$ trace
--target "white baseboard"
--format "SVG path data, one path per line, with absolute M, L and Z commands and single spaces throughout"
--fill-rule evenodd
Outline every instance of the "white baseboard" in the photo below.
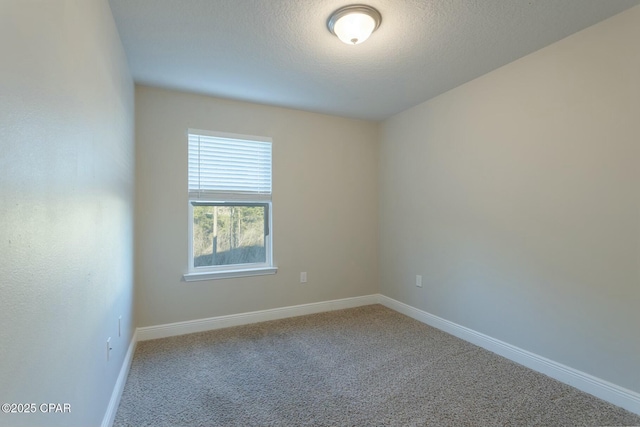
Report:
M 100 427 L 112 427 L 126 382 L 135 351 L 137 340 L 137 332 L 134 331 L 134 333 L 130 343 L 121 368 L 115 385 L 105 414 Z
M 137 330 L 137 336 L 139 341 L 175 336 L 235 326 L 280 319 L 304 315 L 369 305 L 378 303 L 378 295 L 368 295 L 364 296 L 285 307 L 252 312 L 215 317 L 139 328 Z
M 640 394 L 556 362 L 457 324 L 385 296 L 378 294 L 378 303 L 403 314 L 488 350 L 529 368 L 618 406 L 640 415 Z
M 135 349 L 136 342 L 254 323 L 374 304 L 379 303 L 389 308 L 509 359 L 513 361 L 606 401 L 640 415 L 640 393 L 635 392 L 496 339 L 380 294 L 364 296 L 264 310 L 154 326 L 137 328 L 130 345 L 101 427 L 110 427 L 113 423 Z

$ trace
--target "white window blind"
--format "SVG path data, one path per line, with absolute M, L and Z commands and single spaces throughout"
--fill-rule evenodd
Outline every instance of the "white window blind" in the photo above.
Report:
M 189 199 L 194 200 L 270 200 L 272 188 L 271 178 L 272 158 L 271 140 L 267 138 L 224 134 L 193 130 L 189 130 L 188 137 L 189 168 L 188 173 L 188 183 Z

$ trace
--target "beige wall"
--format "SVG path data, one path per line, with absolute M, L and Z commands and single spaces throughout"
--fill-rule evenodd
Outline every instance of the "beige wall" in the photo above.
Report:
M 101 424 L 133 331 L 133 230 L 134 130 L 133 84 L 107 0 L 2 0 L 0 4 L 0 231 L 0 403 L 71 403 L 71 414 L 0 414 L 0 426 L 40 425 L 85 426 Z M 109 363 L 106 359 L 106 338 L 111 336 L 113 348 Z M 118 317 L 123 316 L 123 334 L 118 338 Z
M 136 210 L 136 253 L 139 326 L 147 326 L 372 294 L 378 291 L 377 252 L 377 127 L 374 123 L 139 86 L 136 90 L 137 197 Z M 188 128 L 273 137 L 273 225 L 274 259 L 279 269 L 276 275 L 184 283 L 181 278 L 187 269 L 188 220 L 187 187 L 187 144 L 186 133 Z M 299 274 L 302 270 L 308 272 L 308 284 L 299 284 Z
M 632 9 L 385 121 L 381 131 L 380 168 L 380 276 L 382 293 L 426 311 L 640 393 L 640 131 L 640 6 Z M 423 275 L 424 288 L 415 287 L 416 274 Z

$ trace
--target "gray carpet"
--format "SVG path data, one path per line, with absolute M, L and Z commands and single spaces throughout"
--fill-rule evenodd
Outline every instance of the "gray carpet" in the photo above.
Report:
M 545 426 L 640 425 L 640 417 L 379 305 L 299 317 L 139 343 L 116 417 L 114 426 L 424 426 Z

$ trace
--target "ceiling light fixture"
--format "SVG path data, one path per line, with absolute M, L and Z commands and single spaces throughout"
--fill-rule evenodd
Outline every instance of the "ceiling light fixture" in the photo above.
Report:
M 330 32 L 338 37 L 343 43 L 354 45 L 364 42 L 380 25 L 382 18 L 379 12 L 375 9 L 366 5 L 351 5 L 340 8 L 332 13 L 327 22 L 327 26 Z

